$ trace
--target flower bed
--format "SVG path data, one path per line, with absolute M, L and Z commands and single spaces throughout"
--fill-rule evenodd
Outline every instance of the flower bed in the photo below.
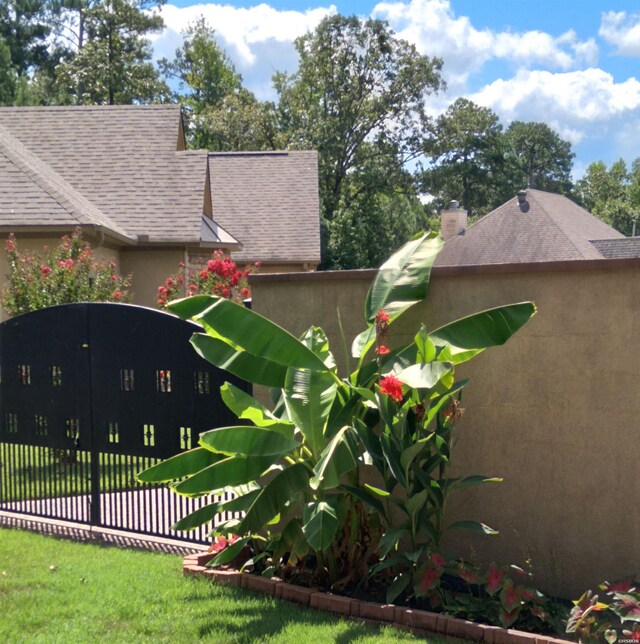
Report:
M 565 643 L 565 640 L 543 635 L 485 625 L 445 615 L 388 604 L 379 604 L 294 585 L 275 578 L 268 578 L 231 569 L 209 568 L 205 565 L 216 555 L 212 553 L 195 553 L 186 556 L 183 561 L 183 574 L 209 578 L 219 583 L 269 595 L 308 607 L 332 612 L 379 625 L 390 625 L 403 630 L 409 630 L 420 636 L 435 634 L 489 644 L 514 644 L 518 643 L 539 644 Z

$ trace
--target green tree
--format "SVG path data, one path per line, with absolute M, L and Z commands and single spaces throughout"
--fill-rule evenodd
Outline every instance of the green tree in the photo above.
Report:
M 483 214 L 498 203 L 504 193 L 502 129 L 496 114 L 488 108 L 480 106 L 465 98 L 459 98 L 435 121 L 425 145 L 425 152 L 432 160 L 423 175 L 423 188 L 435 197 L 437 207 L 441 208 L 454 199 L 459 201 L 470 216 Z
M 0 36 L 0 105 L 11 105 L 14 100 L 17 78 L 17 73 L 12 63 L 10 49 Z
M 163 26 L 162 18 L 150 10 L 163 4 L 164 0 L 101 0 L 97 2 L 85 0 L 68 5 L 69 11 L 76 14 L 76 19 L 68 23 L 75 26 L 73 33 L 77 49 L 71 60 L 58 66 L 58 83 L 64 88 L 64 92 L 77 104 L 125 104 L 168 100 L 170 92 L 166 84 L 160 79 L 158 71 L 151 62 L 151 45 L 146 35 L 160 30 Z
M 194 147 L 202 147 L 212 150 L 269 150 L 286 148 L 286 139 L 279 126 L 275 106 L 271 102 L 260 101 L 247 89 L 243 88 L 238 91 L 227 95 L 215 106 L 206 106 L 198 116 L 194 118 L 194 130 L 193 143 Z
M 51 2 L 44 0 L 0 0 L 0 37 L 8 48 L 13 67 L 18 75 L 26 74 L 34 68 L 42 67 L 50 56 L 47 40 L 51 32 L 49 16 L 53 7 Z
M 331 266 L 329 228 L 340 210 L 362 211 L 353 201 L 372 191 L 390 191 L 393 187 L 379 185 L 380 173 L 367 171 L 367 167 L 392 166 L 401 169 L 406 162 L 420 154 L 422 132 L 428 120 L 425 110 L 425 97 L 443 86 L 440 74 L 441 60 L 420 55 L 412 44 L 397 38 L 385 22 L 336 15 L 325 18 L 314 31 L 298 38 L 295 43 L 299 58 L 299 67 L 295 75 L 275 74 L 274 83 L 279 96 L 278 109 L 280 125 L 290 147 L 317 149 L 319 154 L 319 173 L 323 235 L 323 266 Z M 352 184 L 356 175 L 358 183 L 355 188 Z M 391 176 L 402 176 L 399 171 Z
M 176 96 L 185 109 L 189 142 L 192 147 L 216 150 L 235 150 L 268 149 L 275 147 L 277 128 L 274 108 L 271 103 L 262 103 L 249 91 L 242 86 L 242 76 L 236 72 L 230 59 L 218 43 L 214 31 L 201 16 L 197 21 L 189 25 L 185 32 L 182 46 L 176 50 L 172 60 L 160 59 L 159 66 L 162 74 L 165 78 L 179 81 Z
M 576 200 L 594 215 L 598 217 L 622 233 L 629 236 L 633 231 L 633 222 L 640 212 L 640 157 L 633 162 L 630 171 L 623 159 L 619 159 L 608 168 L 603 161 L 594 162 L 588 166 L 583 177 L 576 182 L 574 194 Z
M 394 163 L 385 164 L 381 163 L 375 166 L 371 165 L 353 172 L 343 194 L 343 200 L 328 226 L 328 253 L 332 259 L 332 266 L 337 269 L 349 269 L 381 265 L 386 257 L 414 235 L 416 231 L 429 228 L 428 210 L 420 202 L 415 194 L 412 177 L 407 170 L 398 168 Z M 382 186 L 382 189 L 371 189 L 371 186 Z
M 515 121 L 507 129 L 504 134 L 505 154 L 505 162 L 508 172 L 507 180 L 512 188 L 511 193 L 525 187 L 529 187 L 567 195 L 571 193 L 572 184 L 570 175 L 575 154 L 571 151 L 571 143 L 560 138 L 557 133 L 544 123 Z

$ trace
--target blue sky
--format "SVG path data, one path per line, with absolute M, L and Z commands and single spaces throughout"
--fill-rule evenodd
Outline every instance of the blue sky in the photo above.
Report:
M 322 2 L 318 0 L 255 2 L 240 0 L 227 3 L 198 3 L 191 0 L 169 0 L 162 10 L 166 25 L 164 32 L 154 37 L 155 55 L 170 56 L 181 41 L 180 32 L 200 15 L 204 15 L 248 86 L 261 98 L 274 98 L 270 77 L 276 71 L 295 71 L 297 60 L 293 40 L 313 27 L 326 15 L 337 12 L 386 19 L 398 35 L 414 43 L 422 53 L 443 58 L 448 91 L 428 100 L 428 109 L 437 116 L 457 97 L 464 96 L 496 111 L 505 127 L 514 120 L 544 121 L 572 143 L 575 152 L 574 177 L 579 177 L 590 162 L 602 159 L 609 164 L 621 157 L 630 162 L 640 155 L 640 5 L 629 0 L 409 0 Z

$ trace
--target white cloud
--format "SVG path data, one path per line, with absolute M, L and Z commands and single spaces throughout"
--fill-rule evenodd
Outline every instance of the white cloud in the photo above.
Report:
M 640 15 L 636 14 L 629 15 L 623 11 L 620 12 L 610 11 L 602 14 L 599 35 L 608 43 L 615 46 L 618 54 L 629 56 L 640 56 Z
M 272 98 L 271 77 L 275 71 L 294 72 L 297 66 L 297 54 L 292 42 L 299 36 L 314 28 L 324 17 L 338 11 L 334 5 L 303 11 L 279 11 L 264 3 L 247 9 L 219 4 L 200 4 L 182 8 L 168 4 L 163 6 L 160 11 L 167 27 L 153 38 L 154 54 L 156 58 L 171 57 L 182 42 L 181 32 L 203 15 L 208 23 L 216 31 L 220 44 L 226 51 L 237 69 L 243 76 L 246 85 L 256 93 L 259 98 Z
M 510 80 L 498 79 L 468 98 L 492 109 L 507 123 L 516 120 L 544 120 L 563 137 L 575 144 L 587 137 L 600 136 L 616 123 L 632 117 L 640 119 L 640 82 L 633 78 L 617 84 L 612 75 L 600 69 L 591 68 L 584 70 L 562 73 L 552 73 L 540 70 L 521 70 Z M 609 130 L 615 133 L 617 126 Z
M 480 70 L 485 63 L 493 59 L 505 60 L 519 67 L 542 66 L 563 71 L 596 64 L 599 50 L 594 39 L 580 41 L 573 29 L 556 37 L 541 31 L 514 32 L 508 31 L 497 32 L 486 29 L 475 29 L 468 17 L 455 15 L 449 0 L 412 0 L 403 3 L 398 0 L 378 3 L 373 10 L 373 16 L 388 20 L 400 36 L 414 43 L 422 53 L 443 58 L 445 76 L 452 90 L 458 90 L 464 87 L 470 75 Z

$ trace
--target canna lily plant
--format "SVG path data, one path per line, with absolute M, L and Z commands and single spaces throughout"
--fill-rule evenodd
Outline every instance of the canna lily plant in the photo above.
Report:
M 210 363 L 254 384 L 270 387 L 274 406 L 269 409 L 247 393 L 226 382 L 221 389 L 222 400 L 240 419 L 238 426 L 215 428 L 201 434 L 198 447 L 162 462 L 138 474 L 142 482 L 167 482 L 178 495 L 195 496 L 234 491 L 233 500 L 212 502 L 180 520 L 173 528 L 186 531 L 212 521 L 219 512 L 239 512 L 242 518 L 215 525 L 215 535 L 234 534 L 240 537 L 213 560 L 213 565 L 231 561 L 249 544 L 253 551 L 252 565 L 268 574 L 296 570 L 312 582 L 340 590 L 368 578 L 371 571 L 389 577 L 388 600 L 414 592 L 430 548 L 438 548 L 447 527 L 494 533 L 484 524 L 464 522 L 446 526 L 444 518 L 447 495 L 458 489 L 500 479 L 483 476 L 447 478 L 453 425 L 461 413 L 458 402 L 465 382 L 454 379 L 454 367 L 492 346 L 503 344 L 535 314 L 535 305 L 529 301 L 484 311 L 430 331 L 422 325 L 411 344 L 392 350 L 386 344 L 391 325 L 409 309 L 426 298 L 431 267 L 443 243 L 441 237 L 425 232 L 408 242 L 383 264 L 365 298 L 365 328 L 354 340 L 350 352 L 357 368 L 341 378 L 325 332 L 313 325 L 299 339 L 257 313 L 222 297 L 198 296 L 172 302 L 167 308 L 182 318 L 192 320 L 203 328 L 190 339 L 195 350 Z

